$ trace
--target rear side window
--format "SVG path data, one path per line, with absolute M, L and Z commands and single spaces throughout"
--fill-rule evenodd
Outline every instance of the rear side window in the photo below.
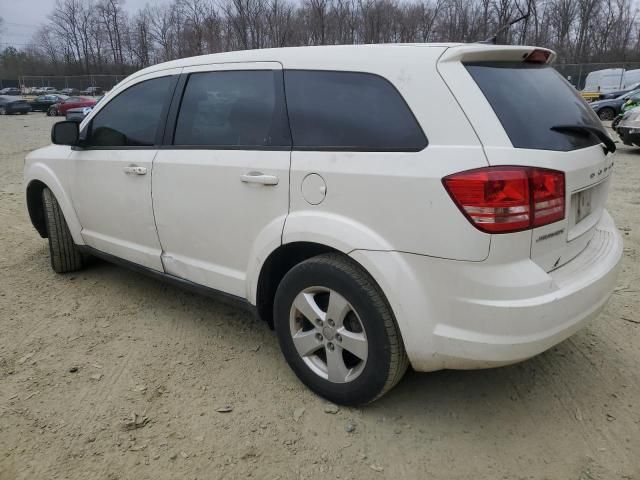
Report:
M 167 76 L 140 82 L 127 89 L 108 102 L 96 115 L 91 122 L 90 133 L 87 142 L 88 146 L 111 147 L 142 146 L 151 146 L 155 144 L 156 136 L 160 123 L 164 121 L 162 113 L 172 91 L 176 80 L 175 76 Z
M 602 129 L 602 125 L 593 111 L 574 88 L 552 67 L 521 63 L 484 63 L 480 64 L 465 64 L 466 68 L 480 88 L 493 109 L 515 148 L 519 148 L 564 151 L 575 150 L 600 143 L 599 139 L 593 135 L 578 132 L 554 131 L 552 127 L 560 125 L 586 125 Z
M 290 147 L 291 143 L 287 122 L 282 83 L 282 73 L 278 71 L 266 70 L 262 71 L 228 71 L 195 73 L 190 75 L 182 100 L 174 135 L 174 145 L 226 148 Z
M 419 151 L 428 144 L 425 136 L 409 108 L 395 87 L 382 77 L 366 73 L 323 71 L 290 70 L 285 72 L 285 84 L 288 110 L 294 149 L 315 150 L 396 151 Z

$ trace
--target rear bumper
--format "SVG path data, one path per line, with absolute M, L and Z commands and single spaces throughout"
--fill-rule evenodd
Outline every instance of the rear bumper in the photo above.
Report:
M 416 370 L 427 371 L 445 368 L 464 369 L 498 366 L 524 360 L 544 351 L 570 336 L 599 314 L 614 288 L 622 252 L 622 240 L 609 214 L 605 211 L 588 246 L 575 259 L 548 274 L 530 259 L 500 264 L 481 262 L 461 262 L 404 254 L 393 254 L 401 263 L 394 273 L 387 270 L 396 262 L 388 262 L 373 276 L 381 282 L 396 315 L 410 360 Z M 361 261 L 365 262 L 381 252 L 367 252 Z M 377 276 L 391 275 L 390 282 Z M 381 264 L 381 255 L 377 255 L 377 263 Z M 408 281 L 398 279 L 409 275 Z

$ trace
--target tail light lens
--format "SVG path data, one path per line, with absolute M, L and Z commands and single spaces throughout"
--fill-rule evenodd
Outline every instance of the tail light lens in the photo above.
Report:
M 564 173 L 553 170 L 529 167 L 509 166 L 483 168 L 462 172 L 448 176 L 443 179 L 443 184 L 455 203 L 476 228 L 486 233 L 506 233 L 524 230 L 549 224 L 563 219 L 565 210 L 565 190 Z
M 551 52 L 545 50 L 535 49 L 529 54 L 525 57 L 524 62 L 531 63 L 538 63 L 545 64 L 548 60 Z

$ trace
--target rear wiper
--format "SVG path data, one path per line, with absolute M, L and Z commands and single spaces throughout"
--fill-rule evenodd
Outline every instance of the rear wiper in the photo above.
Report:
M 616 149 L 616 145 L 609 135 L 603 130 L 597 127 L 581 124 L 565 124 L 561 125 L 555 125 L 549 129 L 560 132 L 572 132 L 586 134 L 591 134 L 597 137 L 605 146 L 605 153 L 613 153 Z

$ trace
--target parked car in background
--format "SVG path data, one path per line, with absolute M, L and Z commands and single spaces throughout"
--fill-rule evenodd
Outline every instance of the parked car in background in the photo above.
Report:
M 620 137 L 624 144 L 632 146 L 633 145 L 640 147 L 640 107 L 635 108 L 627 111 L 622 117 L 616 128 L 616 132 Z
M 74 88 L 65 88 L 61 90 L 60 89 L 60 93 L 64 95 L 70 96 L 77 95 L 79 92 L 79 90 Z
M 50 94 L 48 95 L 41 95 L 37 97 L 33 100 L 29 102 L 31 107 L 32 111 L 38 111 L 47 112 L 51 106 L 64 101 L 68 99 L 69 97 L 65 95 L 57 94 Z
M 623 90 L 618 90 L 613 92 L 600 94 L 599 100 L 611 99 L 614 99 L 619 97 L 627 93 L 640 89 L 640 83 L 636 83 L 629 88 L 621 89 Z
M 93 107 L 77 107 L 79 108 L 74 108 L 67 110 L 65 117 L 67 121 L 68 120 L 80 122 L 92 111 Z
M 91 106 L 74 108 L 67 110 L 66 115 L 66 120 L 77 121 L 75 122 L 80 122 L 95 108 L 95 104 L 92 108 Z M 99 97 L 96 101 L 96 105 L 105 97 Z
M 9 96 L 19 96 L 22 94 L 20 89 L 19 88 L 11 87 L 7 87 L 9 88 L 4 88 L 0 90 L 0 95 Z
M 81 132 L 77 122 L 57 122 L 51 131 L 53 144 L 28 154 L 24 169 L 26 201 L 35 230 L 48 239 L 53 271 L 64 274 L 82 268 L 89 253 L 176 283 L 211 293 L 220 292 L 257 312 L 275 330 L 283 355 L 297 376 L 316 393 L 340 404 L 364 404 L 379 398 L 401 379 L 409 363 L 418 371 L 494 367 L 518 362 L 545 351 L 572 335 L 599 314 L 615 286 L 622 253 L 621 236 L 605 208 L 616 146 L 593 111 L 551 65 L 555 53 L 523 46 L 422 44 L 409 46 L 379 45 L 266 49 L 201 56 L 148 67 L 124 79 L 86 118 Z
M 82 107 L 92 107 L 98 102 L 93 98 L 81 97 L 70 97 L 62 102 L 52 105 L 47 111 L 47 116 L 53 116 L 66 115 L 66 112 L 70 109 Z
M 19 97 L 13 96 L 0 96 L 0 115 L 18 114 L 26 114 L 30 112 L 31 108 L 27 101 Z
M 604 121 L 612 121 L 621 111 L 622 107 L 630 98 L 640 94 L 640 89 L 623 94 L 614 99 L 600 100 L 589 103 L 600 119 Z
M 101 94 L 103 90 L 99 87 L 93 86 L 91 86 L 81 92 L 82 95 L 96 96 Z
M 49 94 L 53 94 L 57 92 L 57 91 L 55 87 L 36 87 L 30 92 L 37 95 Z
M 616 116 L 611 125 L 615 132 L 620 122 L 624 117 L 626 113 L 640 106 L 640 94 L 630 97 L 623 105 L 621 108 L 620 114 Z

